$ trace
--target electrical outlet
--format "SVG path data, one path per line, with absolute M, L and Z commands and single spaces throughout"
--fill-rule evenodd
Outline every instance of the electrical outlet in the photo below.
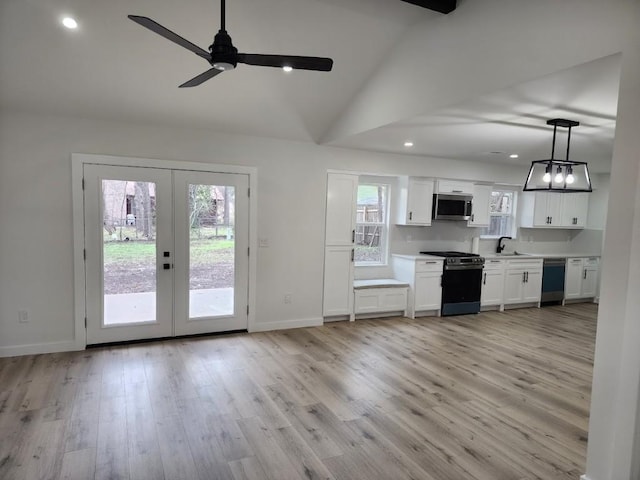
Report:
M 29 311 L 25 309 L 22 309 L 18 310 L 18 321 L 21 323 L 27 323 L 31 320 L 30 319 Z
M 290 293 L 285 293 L 284 296 L 284 303 L 287 304 L 291 304 L 292 302 L 292 294 Z
M 269 246 L 269 242 L 268 238 L 259 238 L 259 247 L 262 248 L 266 248 Z

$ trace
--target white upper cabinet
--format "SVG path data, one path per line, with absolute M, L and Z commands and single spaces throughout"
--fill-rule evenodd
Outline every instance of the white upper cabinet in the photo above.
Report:
M 431 226 L 434 187 L 434 183 L 432 179 L 413 177 L 400 177 L 398 180 L 398 201 L 397 224 L 402 225 Z
M 490 222 L 490 201 L 492 189 L 493 187 L 489 185 L 474 185 L 473 190 L 472 213 L 471 218 L 468 222 L 468 226 L 475 227 L 488 227 Z
M 330 173 L 328 176 L 327 193 L 326 216 L 325 245 L 327 246 L 331 245 L 336 246 L 340 245 L 347 246 L 353 245 L 355 228 L 356 214 L 355 215 L 357 197 L 358 181 L 358 176 L 349 174 L 338 174 Z
M 564 194 L 563 202 L 563 209 L 562 213 L 563 217 L 563 225 L 575 228 L 584 228 L 586 224 L 588 209 L 588 193 L 581 192 L 581 193 Z
M 588 208 L 588 194 L 584 193 L 531 192 L 523 192 L 522 197 L 523 206 L 522 209 L 521 226 L 529 228 L 564 228 L 568 229 L 583 228 L 586 224 L 586 220 Z
M 436 193 L 453 194 L 464 194 L 473 195 L 474 191 L 474 185 L 472 182 L 468 182 L 455 180 L 438 179 L 436 182 Z

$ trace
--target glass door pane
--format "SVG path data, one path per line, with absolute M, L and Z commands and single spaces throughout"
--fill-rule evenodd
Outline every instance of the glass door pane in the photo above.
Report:
M 248 176 L 243 174 L 225 174 L 183 171 L 174 171 L 175 267 L 175 333 L 181 335 L 247 329 L 248 321 L 248 221 L 249 215 Z
M 220 316 L 230 316 L 234 314 L 235 247 L 235 187 L 222 185 L 188 184 L 189 214 L 189 318 L 196 318 Z
M 156 321 L 156 269 L 156 259 L 157 253 L 156 240 L 155 183 L 151 182 L 102 179 L 103 255 L 103 325 L 130 324 Z

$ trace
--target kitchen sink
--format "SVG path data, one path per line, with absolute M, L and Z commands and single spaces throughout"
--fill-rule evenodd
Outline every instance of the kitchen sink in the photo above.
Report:
M 527 256 L 530 254 L 521 253 L 517 252 L 514 252 L 510 253 L 496 253 L 494 254 L 495 256 L 506 257 L 523 256 Z

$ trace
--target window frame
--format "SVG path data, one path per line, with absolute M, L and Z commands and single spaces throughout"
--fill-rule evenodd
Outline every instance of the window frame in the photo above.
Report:
M 500 232 L 495 235 L 486 233 L 490 227 L 484 227 L 480 236 L 481 239 L 497 239 L 503 236 L 509 236 L 516 240 L 518 229 L 517 224 L 518 202 L 518 196 L 520 192 L 518 189 L 512 186 L 493 185 L 491 195 L 492 197 L 495 192 L 512 193 L 511 213 L 489 212 L 489 224 L 491 224 L 491 219 L 495 217 L 506 217 L 512 219 L 510 231 L 506 232 Z
M 362 261 L 354 260 L 355 267 L 374 267 L 387 266 L 389 259 L 390 212 L 391 184 L 380 181 L 370 181 L 363 179 L 358 181 L 358 189 L 362 186 L 385 187 L 386 193 L 384 204 L 384 220 L 381 222 L 357 222 L 358 196 L 356 192 L 356 218 L 355 225 L 356 233 L 360 226 L 365 227 L 381 227 L 380 240 L 379 246 L 382 253 L 382 257 L 380 261 Z M 359 246 L 354 243 L 354 248 L 356 252 Z

